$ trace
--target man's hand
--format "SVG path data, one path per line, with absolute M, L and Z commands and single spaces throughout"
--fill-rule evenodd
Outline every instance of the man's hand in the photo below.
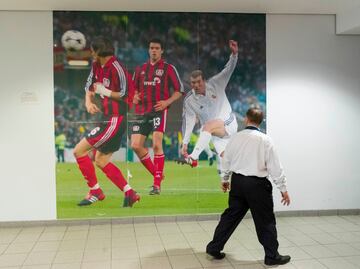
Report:
M 281 202 L 283 205 L 287 205 L 287 207 L 290 203 L 290 197 L 287 191 L 285 192 L 281 192 L 282 198 Z
M 155 111 L 161 111 L 167 108 L 169 105 L 167 101 L 168 100 L 160 100 L 162 101 L 158 101 L 156 104 L 155 106 L 154 104 Z
M 141 94 L 137 91 L 136 90 L 133 98 L 133 104 L 139 104 L 141 100 L 140 95 Z
M 238 45 L 237 41 L 233 40 L 229 40 L 229 47 L 232 52 L 232 54 L 237 54 L 238 52 Z
M 229 189 L 230 191 L 230 182 L 227 180 L 222 180 L 221 183 L 221 188 L 224 193 L 226 193 Z
M 101 112 L 99 108 L 98 108 L 96 104 L 92 103 L 87 103 L 86 105 L 86 109 L 88 113 L 92 114 L 92 115 L 97 113 L 100 112 Z
M 183 144 L 181 149 L 181 153 L 184 157 L 185 156 L 188 154 L 187 149 L 188 151 L 188 147 L 187 144 Z

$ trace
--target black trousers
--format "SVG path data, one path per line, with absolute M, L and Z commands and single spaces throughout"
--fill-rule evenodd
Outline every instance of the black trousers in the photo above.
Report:
M 278 255 L 278 247 L 276 223 L 273 207 L 272 187 L 271 183 L 268 179 L 251 176 L 245 176 L 233 173 L 231 180 L 231 189 L 229 194 L 228 207 L 223 213 L 219 223 L 216 228 L 213 239 L 207 246 L 207 252 L 217 252 L 221 251 L 226 243 L 249 209 L 250 209 L 255 225 L 258 239 L 264 248 L 266 257 L 274 257 Z

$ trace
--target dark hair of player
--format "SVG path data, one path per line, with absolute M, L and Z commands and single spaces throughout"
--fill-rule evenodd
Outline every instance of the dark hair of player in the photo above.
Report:
M 92 49 L 96 52 L 99 57 L 103 57 L 110 56 L 114 55 L 114 48 L 112 42 L 107 38 L 101 36 L 97 36 L 99 37 L 96 37 L 92 40 L 91 45 Z
M 160 44 L 161 49 L 163 50 L 164 49 L 164 45 L 162 40 L 158 38 L 153 38 L 149 40 L 149 46 L 151 42 L 152 43 Z

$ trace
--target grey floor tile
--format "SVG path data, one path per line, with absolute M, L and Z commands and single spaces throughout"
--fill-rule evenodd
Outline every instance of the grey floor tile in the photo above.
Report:
M 63 239 L 65 232 L 63 231 L 60 231 L 56 232 L 50 232 L 42 233 L 38 241 L 59 241 Z
M 218 269 L 233 269 L 235 268 L 231 265 L 227 265 L 229 266 L 217 266 L 214 268 Z M 213 268 L 215 267 L 213 266 L 209 266 L 211 267 L 207 267 L 193 268 L 196 269 L 203 269 L 201 268 L 208 269 Z
M 328 233 L 321 233 L 319 234 L 309 234 L 309 238 L 310 237 L 320 244 L 334 244 L 342 242 L 337 238 L 333 236 Z
M 51 269 L 51 264 L 47 264 L 43 265 L 25 265 L 20 268 L 22 269 Z
M 83 251 L 61 251 L 57 252 L 54 262 L 55 263 L 80 263 L 82 260 L 84 253 Z
M 136 246 L 132 246 L 126 247 L 127 246 L 120 248 L 112 248 L 112 254 L 111 256 L 113 260 L 120 259 L 138 259 L 139 257 L 138 247 Z
M 311 234 L 318 234 L 323 232 L 323 231 L 315 226 L 316 225 L 310 224 L 312 225 L 300 225 L 296 226 L 296 229 L 303 233 L 308 235 Z
M 197 258 L 200 262 L 203 267 L 215 267 L 217 268 L 227 266 L 231 266 L 231 263 L 226 259 L 219 260 L 215 260 L 205 253 L 197 253 L 196 256 Z
M 56 225 L 54 226 L 49 226 L 45 227 L 44 232 L 44 233 L 51 232 L 64 232 L 66 231 L 68 227 L 66 226 L 59 226 L 61 225 L 57 226 Z
M 334 252 L 339 256 L 353 256 L 360 255 L 360 250 L 357 249 L 347 244 L 343 243 L 342 244 L 338 244 L 324 245 L 328 248 Z
M 170 234 L 162 235 L 160 236 L 161 240 L 164 244 L 170 243 L 187 242 L 186 238 L 185 237 L 182 233 L 178 233 L 176 234 Z
M 350 263 L 356 266 L 359 266 L 360 268 L 360 255 L 356 256 L 343 257 L 343 258 Z
M 112 260 L 112 269 L 141 269 L 141 266 L 140 259 L 124 259 L 120 260 Z
M 342 242 L 347 243 L 353 243 L 360 242 L 360 234 L 359 234 L 356 232 L 346 232 L 344 233 L 332 233 L 333 236 L 337 238 Z
M 283 255 L 289 255 L 291 256 L 291 260 L 296 260 L 311 259 L 312 257 L 312 256 L 299 247 L 280 247 L 279 249 L 279 253 Z
M 316 245 L 314 246 L 302 246 L 301 248 L 311 256 L 318 259 L 321 258 L 325 258 L 336 257 L 337 255 L 336 253 L 332 251 L 328 248 L 322 245 Z
M 224 260 L 220 261 L 213 260 L 204 253 L 207 244 L 211 239 L 218 221 L 191 221 L 124 224 L 107 222 L 91 224 L 52 226 L 44 226 L 23 228 L 0 228 L 0 268 L 30 268 L 43 269 L 48 268 L 63 269 L 95 268 L 108 269 L 143 269 L 210 268 L 224 269 L 237 268 L 268 268 L 263 265 L 263 249 L 257 239 L 252 219 L 245 219 L 236 230 L 224 249 L 227 255 Z M 279 253 L 292 256 L 292 261 L 280 268 L 316 269 L 331 268 L 345 269 L 350 268 L 360 268 L 360 216 L 314 216 L 312 217 L 298 217 L 278 218 Z
M 52 263 L 55 257 L 56 253 L 57 252 L 33 252 L 29 254 L 24 263 L 24 265 L 35 265 L 50 264 Z
M 4 254 L 0 256 L 0 267 L 4 267 L 9 266 L 7 267 L 14 266 L 21 266 L 25 260 L 27 256 L 27 254 Z
M 123 237 L 131 237 L 135 238 L 135 232 L 133 228 L 127 228 L 125 229 L 113 229 L 111 235 L 112 238 Z
M 46 242 L 37 242 L 34 247 L 33 246 L 32 252 L 48 252 L 57 251 L 59 248 L 61 241 L 48 241 Z
M 161 245 L 139 245 L 138 248 L 138 250 L 140 258 L 147 257 L 158 257 L 167 256 L 167 254 L 163 246 Z
M 35 243 L 36 242 L 25 242 L 23 243 L 13 243 L 9 245 L 9 246 L 4 253 L 6 254 L 23 253 L 29 253 L 32 249 Z
M 13 242 L 16 243 L 33 242 L 37 241 L 40 236 L 40 234 L 34 233 L 35 234 L 27 233 L 22 233 L 20 234 L 19 234 Z
M 83 262 L 81 266 L 81 269 L 111 269 L 111 261 L 96 261 L 92 262 Z
M 189 255 L 194 254 L 193 249 L 188 247 L 189 246 L 174 245 L 170 247 L 165 247 L 166 254 L 169 256 L 184 255 Z
M 341 232 L 347 232 L 344 229 L 335 224 L 329 223 L 328 224 L 314 225 L 323 231 L 328 233 Z
M 193 268 L 200 267 L 202 266 L 199 260 L 195 254 L 191 255 L 185 255 L 169 256 L 169 258 L 172 268 L 175 269 Z
M 83 263 L 87 263 L 105 261 L 110 261 L 111 259 L 111 249 L 109 248 L 106 248 L 102 249 L 95 249 L 87 250 L 84 252 L 83 259 Z
M 244 250 L 246 251 L 227 252 L 226 253 L 226 258 L 230 263 L 234 265 L 237 264 L 255 264 L 259 263 L 259 260 L 252 255 L 249 250 Z
M 291 235 L 293 236 L 284 235 L 284 237 L 297 246 L 304 246 L 317 245 L 318 243 L 308 235 L 303 234 L 301 235 Z
M 90 226 L 89 224 L 83 224 L 79 225 L 74 225 L 68 226 L 67 230 L 66 230 L 67 232 L 76 231 L 88 231 Z
M 52 269 L 81 269 L 81 263 L 64 263 L 60 264 L 53 264 L 51 268 Z
M 359 250 L 360 250 L 360 242 L 356 243 L 357 242 L 353 243 L 350 243 L 348 244 L 355 248 Z
M 165 269 L 176 269 L 171 267 L 168 257 L 155 257 L 151 258 L 141 258 L 141 268 L 144 269 L 160 269 L 158 268 Z
M 142 236 L 137 236 L 136 239 L 138 245 L 162 245 L 162 242 L 160 236 L 156 235 L 146 235 Z
M 328 267 L 326 267 L 317 260 L 315 259 L 311 259 L 309 260 L 292 260 L 292 264 L 298 269 L 325 269 Z
M 0 234 L 0 244 L 9 244 L 11 243 L 16 239 L 17 235 L 18 234 L 13 234 L 9 233 L 11 234 Z
M 112 247 L 115 248 L 119 248 L 129 246 L 127 247 L 133 246 L 137 246 L 137 243 L 136 238 L 131 237 L 127 238 L 126 237 L 122 238 L 112 238 L 111 243 Z
M 111 240 L 110 238 L 108 239 L 90 240 L 87 241 L 85 246 L 85 250 L 98 249 L 111 249 L 112 243 L 111 245 Z
M 353 232 L 360 231 L 360 225 L 359 225 L 352 223 L 346 223 L 342 224 L 336 224 L 338 227 L 344 230 L 349 232 Z
M 323 258 L 319 259 L 320 262 L 330 269 L 355 269 L 360 267 L 356 266 L 355 265 L 350 263 L 346 260 L 341 257 L 335 257 L 333 258 Z
M 265 266 L 259 263 L 254 263 L 252 264 L 238 264 L 234 265 L 234 268 L 237 269 L 264 269 L 265 267 Z
M 87 239 L 88 233 L 88 231 L 86 230 L 81 230 L 79 231 L 67 231 L 64 235 L 63 239 L 64 241 L 69 240 L 73 241 L 74 240 L 83 240 Z
M 0 244 L 0 255 L 4 253 L 5 251 L 9 246 L 9 244 Z
M 82 251 L 85 249 L 86 241 L 84 240 L 69 240 L 65 241 L 62 241 L 59 246 L 58 251 Z

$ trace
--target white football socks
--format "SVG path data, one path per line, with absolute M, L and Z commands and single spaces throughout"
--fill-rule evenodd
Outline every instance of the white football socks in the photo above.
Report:
M 204 148 L 204 150 L 208 156 L 208 159 L 212 158 L 214 154 L 213 153 L 210 148 L 209 144 L 208 143 L 207 147 Z
M 211 139 L 211 133 L 210 133 L 206 131 L 201 131 L 200 134 L 199 138 L 196 143 L 195 147 L 193 151 L 189 156 L 194 160 L 198 160 L 199 156 L 204 149 L 208 146 Z

